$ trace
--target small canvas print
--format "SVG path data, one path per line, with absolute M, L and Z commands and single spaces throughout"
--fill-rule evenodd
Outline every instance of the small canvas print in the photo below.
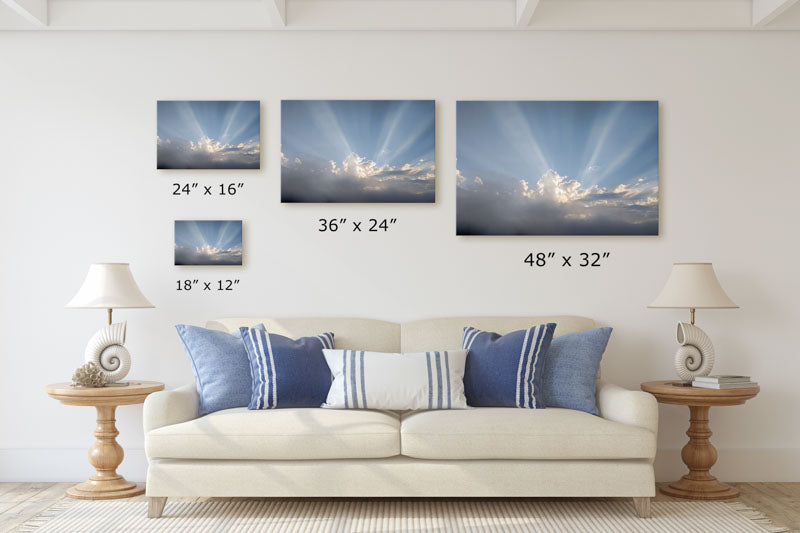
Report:
M 283 100 L 281 111 L 281 194 L 282 202 L 435 202 L 435 102 L 431 100 Z
M 157 101 L 157 169 L 260 169 L 260 101 Z
M 659 134 L 657 101 L 458 101 L 457 109 L 457 235 L 659 235 Z
M 176 266 L 242 266 L 242 220 L 176 220 L 174 228 L 174 258 Z

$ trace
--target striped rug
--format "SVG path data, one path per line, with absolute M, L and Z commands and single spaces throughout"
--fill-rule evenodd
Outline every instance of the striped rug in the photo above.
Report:
M 489 531 L 526 533 L 535 532 L 693 533 L 758 533 L 788 531 L 782 528 L 772 527 L 763 514 L 740 505 L 718 502 L 656 502 L 652 504 L 653 519 L 636 518 L 631 500 L 479 500 L 265 500 L 241 499 L 193 502 L 168 500 L 162 519 L 147 519 L 147 504 L 141 501 L 67 501 L 57 504 L 21 526 L 17 531 L 42 533 L 115 532 L 344 532 L 418 532 L 429 531 L 480 532 Z

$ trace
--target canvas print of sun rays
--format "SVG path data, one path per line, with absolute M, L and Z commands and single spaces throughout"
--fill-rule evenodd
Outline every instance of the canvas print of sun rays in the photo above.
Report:
M 659 134 L 657 101 L 458 101 L 457 109 L 457 235 L 659 235 Z
M 175 220 L 174 225 L 174 261 L 176 266 L 241 266 L 243 253 L 242 242 L 242 220 Z
M 431 100 L 283 100 L 281 109 L 282 137 L 281 170 L 281 202 L 435 202 L 435 102 Z
M 260 101 L 157 101 L 157 169 L 260 169 Z

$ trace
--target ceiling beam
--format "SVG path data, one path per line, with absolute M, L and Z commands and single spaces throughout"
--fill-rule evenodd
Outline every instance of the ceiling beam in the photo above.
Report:
M 286 0 L 262 0 L 266 5 L 267 8 L 270 13 L 274 25 L 281 26 L 286 26 Z
M 800 0 L 455 0 L 82 0 L 0 0 L 0 30 L 262 30 L 504 30 L 509 29 L 529 31 L 632 30 L 800 30 Z
M 757 27 L 764 27 L 776 19 L 799 0 L 752 0 L 752 26 Z
M 516 0 L 516 26 L 526 27 L 530 25 L 535 10 L 539 3 L 539 0 Z
M 1 1 L 34 26 L 45 27 L 48 25 L 48 0 L 3 0 Z

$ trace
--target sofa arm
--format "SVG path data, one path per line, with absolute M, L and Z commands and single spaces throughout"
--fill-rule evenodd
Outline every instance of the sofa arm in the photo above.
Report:
M 195 384 L 191 383 L 177 389 L 157 392 L 148 396 L 144 403 L 144 430 L 145 434 L 152 430 L 165 426 L 176 424 L 192 420 L 198 417 L 199 399 Z
M 658 406 L 655 397 L 646 392 L 628 390 L 616 385 L 601 381 L 597 384 L 596 395 L 599 413 L 602 418 L 621 423 L 645 428 L 657 435 L 658 429 Z

